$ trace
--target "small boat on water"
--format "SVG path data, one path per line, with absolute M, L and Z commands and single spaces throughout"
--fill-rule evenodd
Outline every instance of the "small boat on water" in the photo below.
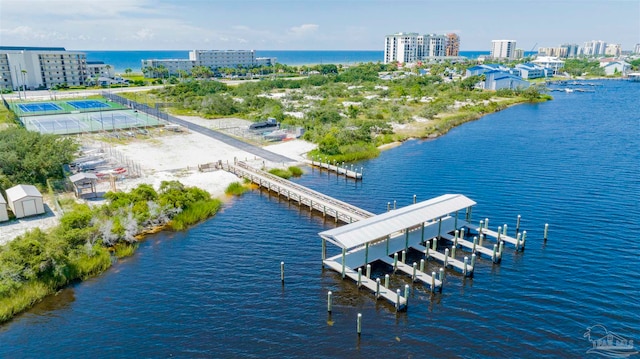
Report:
M 565 92 L 570 93 L 574 92 L 574 90 L 569 88 L 565 88 L 565 90 L 564 88 Z

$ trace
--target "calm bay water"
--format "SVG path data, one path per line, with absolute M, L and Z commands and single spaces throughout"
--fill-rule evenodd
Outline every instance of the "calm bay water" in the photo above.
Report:
M 592 346 L 583 335 L 588 327 L 598 323 L 638 344 L 640 340 L 640 167 L 640 117 L 637 111 L 638 84 L 619 81 L 603 81 L 590 93 L 554 93 L 555 101 L 534 105 L 519 105 L 455 129 L 442 138 L 426 141 L 414 140 L 382 153 L 379 158 L 357 164 L 364 167 L 365 180 L 359 184 L 312 170 L 296 181 L 374 212 L 384 212 L 387 202 L 397 200 L 400 207 L 411 203 L 413 193 L 421 200 L 447 193 L 463 193 L 479 203 L 474 209 L 474 221 L 489 216 L 492 229 L 507 222 L 512 235 L 517 214 L 522 215 L 522 228 L 528 231 L 526 252 L 516 254 L 509 245 L 500 266 L 479 259 L 473 280 L 449 271 L 443 293 L 432 296 L 422 285 L 413 285 L 407 313 L 395 313 L 392 307 L 331 272 L 321 270 L 319 232 L 334 226 L 332 222 L 257 190 L 233 200 L 215 217 L 185 232 L 157 234 L 148 238 L 133 257 L 122 261 L 104 275 L 70 287 L 0 328 L 0 358 L 45 357 L 241 357 L 316 358 L 415 357 L 599 357 L 585 352 Z M 326 312 L 326 291 L 334 292 L 334 314 L 329 318 Z M 363 334 L 358 340 L 355 330 L 357 312 L 363 314 Z M 279 283 L 279 261 L 286 261 L 286 284 Z M 410 282 L 406 276 L 392 276 L 394 289 Z M 548 243 L 541 241 L 543 225 L 550 223 Z
M 288 65 L 321 64 L 353 64 L 367 62 L 382 62 L 384 59 L 384 51 L 317 51 L 313 50 L 299 51 L 275 50 L 256 50 L 256 57 L 277 57 L 277 62 Z M 88 61 L 102 61 L 112 66 L 115 72 L 119 73 L 124 72 L 125 69 L 130 68 L 135 72 L 141 72 L 141 60 L 146 59 L 188 59 L 189 50 L 163 50 L 129 51 L 86 51 Z M 465 56 L 469 58 L 476 58 L 482 55 L 489 55 L 489 51 L 461 51 L 461 56 Z

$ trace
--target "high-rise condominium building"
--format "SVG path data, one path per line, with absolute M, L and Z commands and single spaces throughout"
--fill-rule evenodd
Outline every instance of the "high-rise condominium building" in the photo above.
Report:
M 516 51 L 516 40 L 492 40 L 491 54 L 490 56 L 495 59 L 515 59 Z
M 401 63 L 412 63 L 420 60 L 448 56 L 458 56 L 459 42 L 459 37 L 455 34 L 444 35 L 432 34 L 419 35 L 418 33 L 404 33 L 403 32 L 385 36 L 385 44 L 384 63 L 390 63 L 395 61 Z M 447 50 L 450 46 L 453 55 L 448 55 Z M 450 40 L 455 37 L 455 43 L 450 45 Z
M 585 43 L 582 49 L 582 55 L 587 56 L 601 56 L 605 55 L 607 43 L 601 40 L 593 40 Z
M 620 56 L 622 52 L 621 45 L 619 44 L 607 44 L 606 48 L 605 49 L 605 55 L 610 56 L 618 57 Z
M 385 44 L 384 63 L 390 63 L 396 61 L 400 63 L 410 63 L 415 62 L 418 58 L 418 33 L 405 33 L 401 32 L 399 33 L 385 36 Z
M 0 88 L 16 90 L 24 88 L 31 90 L 36 89 L 49 89 L 57 85 L 82 86 L 86 84 L 89 79 L 85 52 L 67 51 L 62 47 L 24 47 L 0 46 Z
M 446 35 L 447 37 L 446 47 L 445 54 L 447 56 L 459 56 L 459 53 L 460 39 L 458 35 L 454 33 L 450 33 Z

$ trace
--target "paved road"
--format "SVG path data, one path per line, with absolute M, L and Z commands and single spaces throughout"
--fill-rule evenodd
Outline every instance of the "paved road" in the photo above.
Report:
M 224 143 L 272 162 L 297 162 L 288 157 L 278 154 L 272 152 L 255 145 L 242 141 L 225 134 L 175 117 L 164 113 L 161 117 L 169 122 L 183 126 L 192 131 L 202 134 L 220 141 Z M 102 95 L 115 101 L 124 104 L 135 104 L 135 108 L 142 111 L 155 116 L 158 115 L 158 110 L 150 107 L 116 95 L 111 93 L 104 93 L 103 91 Z

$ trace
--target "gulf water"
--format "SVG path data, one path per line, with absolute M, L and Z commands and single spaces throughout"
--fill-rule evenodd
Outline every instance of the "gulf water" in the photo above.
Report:
M 447 193 L 461 193 L 476 201 L 474 223 L 488 216 L 491 228 L 507 223 L 513 236 L 517 214 L 522 216 L 521 229 L 528 232 L 525 252 L 506 247 L 501 265 L 480 258 L 472 279 L 448 271 L 443 293 L 432 295 L 420 284 L 411 285 L 408 277 L 393 274 L 391 287 L 412 286 L 407 313 L 398 313 L 388 304 L 321 267 L 321 243 L 317 233 L 336 225 L 272 195 L 255 190 L 229 202 L 217 216 L 184 232 L 155 234 L 140 244 L 138 252 L 99 277 L 71 286 L 0 327 L 0 358 L 137 357 L 294 358 L 464 357 L 469 358 L 598 358 L 586 351 L 593 346 L 583 334 L 596 323 L 623 337 L 640 343 L 640 120 L 637 103 L 640 84 L 621 81 L 601 81 L 592 93 L 555 93 L 553 102 L 515 106 L 459 127 L 438 139 L 409 141 L 357 166 L 364 168 L 364 181 L 357 183 L 309 169 L 297 182 L 374 212 L 385 212 L 387 203 L 396 200 L 399 207 L 410 204 L 415 193 L 419 201 Z M 329 317 L 325 308 L 328 290 L 334 293 L 333 314 Z M 362 336 L 356 336 L 356 314 L 362 313 Z M 285 261 L 285 284 L 280 283 L 279 261 Z M 544 223 L 550 223 L 548 242 L 542 240 Z M 375 266 L 377 276 L 384 268 Z
M 368 51 L 324 51 L 308 50 L 302 51 L 274 50 L 256 50 L 256 57 L 276 57 L 278 63 L 289 65 L 322 64 L 353 64 L 371 62 L 383 62 L 384 58 L 384 51 L 376 51 L 372 50 Z M 189 54 L 189 50 L 159 50 L 137 51 L 126 50 L 128 51 L 86 51 L 88 61 L 102 61 L 112 66 L 115 72 L 122 73 L 125 69 L 130 68 L 135 72 L 141 72 L 141 60 L 146 59 L 188 59 Z M 489 55 L 489 51 L 461 51 L 460 55 L 470 58 L 476 58 L 481 55 Z

